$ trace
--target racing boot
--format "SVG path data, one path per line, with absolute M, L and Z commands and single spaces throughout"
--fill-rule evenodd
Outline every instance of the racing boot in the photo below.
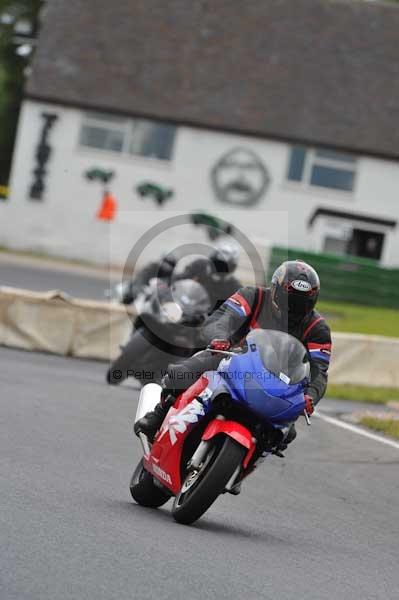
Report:
M 242 485 L 242 480 L 240 480 L 235 484 L 234 484 L 230 490 L 228 490 L 230 494 L 235 495 L 237 495 L 236 496 L 240 494 Z
M 284 458 L 284 454 L 282 452 L 286 450 L 289 444 L 293 442 L 296 439 L 297 435 L 295 424 L 292 424 L 285 438 L 277 447 L 273 452 L 273 454 L 279 457 Z
M 173 406 L 175 399 L 173 395 L 169 395 L 164 400 L 162 396 L 160 401 L 154 408 L 154 410 L 147 413 L 134 424 L 134 433 L 137 435 L 142 432 L 152 444 L 156 434 L 160 428 L 165 417 L 171 406 Z

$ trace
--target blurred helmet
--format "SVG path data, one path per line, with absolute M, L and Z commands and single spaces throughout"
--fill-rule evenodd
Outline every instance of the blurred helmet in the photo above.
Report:
M 239 256 L 239 252 L 237 247 L 232 244 L 228 242 L 224 242 L 219 245 L 210 255 L 210 259 L 214 265 L 217 274 L 230 274 L 234 272 L 237 267 Z
M 315 269 L 306 263 L 298 259 L 284 262 L 277 268 L 272 277 L 271 286 L 271 291 L 272 309 L 278 318 L 288 318 L 289 324 L 295 325 L 300 323 L 315 307 L 319 295 L 320 287 L 320 282 L 319 277 Z
M 179 260 L 176 266 L 173 276 L 173 280 L 190 279 L 197 281 L 202 284 L 208 280 L 212 275 L 214 270 L 210 259 L 204 256 L 187 256 Z
M 162 278 L 166 278 L 171 276 L 175 267 L 177 263 L 177 256 L 172 252 L 164 253 L 161 257 L 158 273 L 158 277 Z

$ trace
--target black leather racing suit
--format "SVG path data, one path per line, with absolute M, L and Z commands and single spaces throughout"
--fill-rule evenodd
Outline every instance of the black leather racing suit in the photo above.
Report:
M 209 295 L 211 307 L 209 313 L 219 307 L 224 301 L 241 287 L 241 282 L 232 275 L 218 274 L 214 274 L 204 277 L 196 277 L 195 270 L 188 278 L 197 280 L 205 289 Z M 129 304 L 133 302 L 137 296 L 152 278 L 161 278 L 168 284 L 179 279 L 185 279 L 184 273 L 181 277 L 173 277 L 172 270 L 165 271 L 162 267 L 162 261 L 160 262 L 151 262 L 138 273 L 125 292 L 123 299 L 123 304 Z
M 123 304 L 131 304 L 146 285 L 148 285 L 152 278 L 158 278 L 162 279 L 169 284 L 172 276 L 172 269 L 165 271 L 162 267 L 162 261 L 155 261 L 150 263 L 138 272 L 130 283 L 125 292 L 122 300 Z
M 308 350 L 311 368 L 310 383 L 306 391 L 316 405 L 325 393 L 327 385 L 327 375 L 331 352 L 331 340 L 330 329 L 323 317 L 315 309 L 298 324 L 277 318 L 272 308 L 270 288 L 248 286 L 241 289 L 226 300 L 204 323 L 202 333 L 205 347 L 214 339 L 227 339 L 234 344 L 238 344 L 252 328 L 271 329 L 275 330 L 286 331 L 301 341 Z M 190 358 L 180 363 L 178 367 L 170 366 L 165 384 L 171 391 L 179 393 L 190 386 L 202 373 L 208 370 L 216 370 L 223 355 L 206 352 L 200 352 Z
M 237 278 L 232 275 L 222 275 L 214 274 L 205 280 L 200 281 L 207 291 L 210 297 L 211 307 L 209 313 L 213 312 L 221 306 L 225 301 L 242 287 L 242 283 Z

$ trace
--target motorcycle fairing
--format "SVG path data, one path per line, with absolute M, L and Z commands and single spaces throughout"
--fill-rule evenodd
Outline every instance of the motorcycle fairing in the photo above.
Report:
M 210 410 L 212 399 L 220 393 L 228 392 L 233 401 L 244 406 L 260 418 L 278 428 L 296 420 L 304 410 L 303 380 L 296 384 L 290 384 L 289 378 L 281 372 L 279 377 L 265 368 L 255 344 L 251 344 L 250 349 L 246 352 L 221 361 L 217 372 L 207 372 L 180 396 L 169 411 L 153 444 L 150 455 L 144 457 L 144 467 L 175 495 L 179 492 L 182 484 L 180 471 L 184 441 L 195 426 Z M 215 425 L 213 420 L 207 427 L 214 427 L 208 431 L 207 435 L 215 435 L 222 432 L 233 437 L 239 430 L 242 435 L 241 440 L 249 444 L 248 437 L 248 429 L 244 434 L 240 428 L 245 429 L 238 423 L 231 421 L 226 425 L 220 424 Z M 250 446 L 245 461 L 246 466 L 255 450 Z
M 152 446 L 150 455 L 143 458 L 144 467 L 175 495 L 179 492 L 182 484 L 180 471 L 182 454 L 184 441 L 193 428 L 207 413 L 210 407 L 209 399 L 212 391 L 208 389 L 208 378 L 203 376 L 177 398 L 174 406 L 170 409 Z
M 244 353 L 235 355 L 231 359 L 220 364 L 218 372 L 224 380 L 224 384 L 234 401 L 244 406 L 261 419 L 277 426 L 283 423 L 295 421 L 299 415 L 303 413 L 304 406 L 303 383 L 289 384 L 284 379 L 284 373 L 279 377 L 267 370 L 263 364 L 259 353 L 255 348 Z
M 244 469 L 246 468 L 253 455 L 256 446 L 251 433 L 248 429 L 236 421 L 224 420 L 220 420 L 216 418 L 211 421 L 206 428 L 202 436 L 202 440 L 205 441 L 209 440 L 221 433 L 225 434 L 233 439 L 238 443 L 245 447 L 248 451 L 243 462 Z

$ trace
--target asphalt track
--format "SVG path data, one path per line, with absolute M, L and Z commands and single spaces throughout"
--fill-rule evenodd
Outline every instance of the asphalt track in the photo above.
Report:
M 399 585 L 398 553 L 399 547 L 399 451 L 314 418 L 311 429 L 301 424 L 299 437 L 284 459 L 269 458 L 255 475 L 247 481 L 240 496 L 224 495 L 197 524 L 190 527 L 174 524 L 168 506 L 160 510 L 143 509 L 132 502 L 127 485 L 133 468 L 140 456 L 139 442 L 131 436 L 131 422 L 136 409 L 137 391 L 131 385 L 111 390 L 103 384 L 104 364 L 0 349 L 0 540 L 0 599 L 5 600 L 85 600 L 242 598 L 246 599 L 314 600 L 397 600 Z
M 110 280 L 105 271 L 96 273 L 93 269 L 87 269 L 71 266 L 58 265 L 54 263 L 46 263 L 46 261 L 32 261 L 28 259 L 18 258 L 0 255 L 0 286 L 14 287 L 37 291 L 61 290 L 74 297 L 98 300 L 105 300 L 104 291 L 110 287 Z

